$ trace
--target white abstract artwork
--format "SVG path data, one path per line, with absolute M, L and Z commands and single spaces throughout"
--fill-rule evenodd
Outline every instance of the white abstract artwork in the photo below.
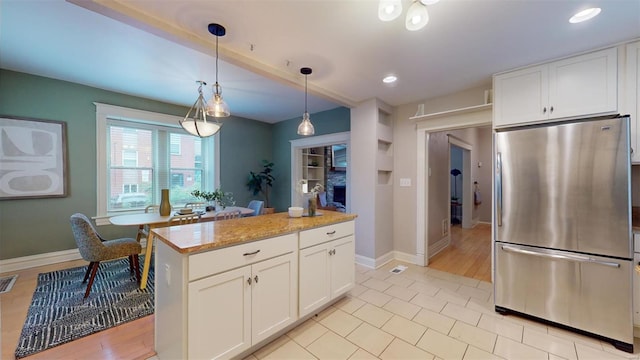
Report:
M 0 117 L 0 200 L 28 198 L 63 197 L 67 195 L 66 122 L 50 121 L 10 117 Z

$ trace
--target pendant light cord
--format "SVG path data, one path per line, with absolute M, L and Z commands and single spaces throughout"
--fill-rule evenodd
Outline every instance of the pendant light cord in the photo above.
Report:
M 307 79 L 308 75 L 305 75 L 305 114 L 307 111 Z

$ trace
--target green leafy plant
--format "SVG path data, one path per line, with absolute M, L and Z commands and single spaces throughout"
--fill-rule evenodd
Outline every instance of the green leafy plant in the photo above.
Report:
M 275 179 L 272 174 L 274 163 L 267 160 L 262 160 L 263 170 L 257 173 L 250 171 L 248 181 L 246 185 L 248 189 L 252 192 L 254 196 L 258 195 L 259 193 L 263 193 L 265 198 L 265 205 L 268 209 L 270 206 L 269 195 L 269 191 L 272 186 Z
M 233 193 L 229 192 L 225 192 L 220 188 L 219 188 L 212 192 L 193 190 L 190 194 L 196 198 L 202 199 L 208 202 L 215 202 L 223 208 L 227 206 L 231 206 L 235 205 L 235 201 L 233 198 Z

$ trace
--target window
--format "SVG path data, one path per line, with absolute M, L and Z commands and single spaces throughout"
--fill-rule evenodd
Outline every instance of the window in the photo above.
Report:
M 170 188 L 170 203 L 176 207 L 195 199 L 189 194 L 195 189 L 202 190 L 214 189 L 217 182 L 217 136 L 202 139 L 188 134 L 178 125 L 178 117 L 96 103 L 97 138 L 98 154 L 97 158 L 98 172 L 97 224 L 108 223 L 107 217 L 116 213 L 128 211 L 142 211 L 147 205 L 159 204 L 161 189 Z

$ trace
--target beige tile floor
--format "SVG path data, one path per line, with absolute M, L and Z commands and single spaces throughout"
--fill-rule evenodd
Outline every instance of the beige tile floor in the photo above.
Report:
M 249 356 L 245 360 L 268 359 L 513 359 L 640 359 L 640 339 L 636 338 L 636 354 L 630 354 L 616 350 L 612 344 L 514 316 L 501 316 L 493 311 L 492 284 L 435 270 L 402 263 L 410 268 L 399 274 L 392 274 L 388 270 L 401 262 L 393 262 L 377 270 L 356 266 L 357 285 L 348 296 L 309 320 Z

